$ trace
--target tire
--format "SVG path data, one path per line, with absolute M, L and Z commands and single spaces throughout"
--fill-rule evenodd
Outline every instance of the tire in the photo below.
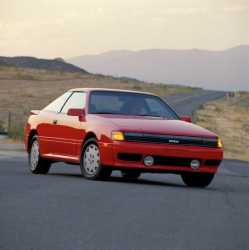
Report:
M 182 179 L 185 184 L 190 187 L 205 187 L 209 185 L 212 181 L 215 175 L 216 174 L 206 173 L 193 173 L 189 172 L 191 173 L 182 173 L 181 176 Z
M 123 178 L 130 179 L 136 179 L 140 177 L 141 173 L 137 171 L 133 171 L 135 170 L 131 171 L 122 171 L 121 173 Z
M 29 167 L 30 171 L 34 174 L 46 174 L 48 173 L 51 166 L 51 162 L 47 160 L 41 158 L 40 154 L 38 138 L 37 136 L 34 136 L 31 141 L 31 144 L 29 154 Z
M 112 171 L 110 168 L 104 167 L 101 164 L 101 160 L 99 148 L 97 141 L 95 138 L 90 138 L 84 144 L 81 156 L 80 167 L 82 175 L 86 178 L 91 180 L 104 179 L 110 177 Z

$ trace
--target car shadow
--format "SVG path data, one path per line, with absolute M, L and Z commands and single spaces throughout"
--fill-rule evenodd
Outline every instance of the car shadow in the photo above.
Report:
M 81 174 L 73 173 L 64 173 L 55 172 L 47 174 L 47 176 L 51 176 L 66 177 L 70 177 L 83 179 L 83 178 Z
M 212 187 L 212 186 L 205 188 L 187 187 L 183 182 L 182 184 L 178 183 L 173 183 L 173 181 L 168 182 L 170 181 L 166 180 L 164 181 L 158 180 L 154 180 L 148 179 L 144 177 L 143 176 L 138 179 L 130 179 L 124 178 L 120 176 L 111 176 L 111 177 L 99 180 L 94 180 L 97 182 L 103 182 L 107 184 L 110 183 L 116 183 L 125 184 L 152 186 L 169 187 L 178 188 L 182 188 L 190 190 L 201 190 L 212 191 L 216 191 L 216 188 Z M 92 180 L 90 180 L 83 178 L 81 174 L 73 173 L 64 173 L 55 172 L 47 174 L 54 177 L 56 176 L 59 177 L 70 177 L 80 179 L 90 182 L 95 182 Z
M 138 179 L 129 179 L 121 177 L 115 176 L 111 176 L 110 178 L 102 180 L 102 181 L 107 182 L 121 183 L 130 184 L 146 185 L 159 186 L 178 187 L 182 188 L 183 187 L 187 187 L 183 184 L 181 184 L 158 180 L 153 180 L 147 179 L 143 177 L 141 177 Z

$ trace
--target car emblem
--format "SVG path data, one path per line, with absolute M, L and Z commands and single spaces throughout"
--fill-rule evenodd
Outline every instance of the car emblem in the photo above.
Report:
M 169 138 L 169 143 L 179 144 L 179 141 L 178 140 L 170 139 Z

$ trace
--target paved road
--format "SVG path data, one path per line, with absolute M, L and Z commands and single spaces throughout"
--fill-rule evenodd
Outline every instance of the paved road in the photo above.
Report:
M 60 249 L 87 250 L 91 249 L 122 250 L 139 249 L 202 250 L 220 250 L 249 249 L 249 164 L 237 161 L 224 161 L 212 184 L 206 189 L 186 188 L 178 176 L 170 175 L 144 174 L 139 180 L 131 182 L 125 181 L 120 177 L 117 171 L 109 181 L 91 181 L 83 179 L 77 166 L 71 166 L 60 163 L 54 165 L 49 175 L 33 175 L 28 172 L 26 159 L 19 151 L 19 156 L 14 156 L 9 152 L 0 152 L 0 250 L 27 250 Z
M 193 93 L 184 94 L 184 93 L 173 96 L 166 97 L 166 101 L 181 115 L 188 115 L 192 116 L 194 111 L 199 108 L 202 104 L 222 97 L 225 96 L 225 92 L 219 91 L 203 90 L 199 90 Z

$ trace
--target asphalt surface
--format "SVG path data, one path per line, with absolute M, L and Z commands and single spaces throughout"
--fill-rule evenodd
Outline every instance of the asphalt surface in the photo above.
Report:
M 217 249 L 221 250 L 249 249 L 249 163 L 237 161 L 224 161 L 211 185 L 207 189 L 188 188 L 182 182 L 179 176 L 163 174 L 145 174 L 139 179 L 135 181 L 126 181 L 120 177 L 119 172 L 115 172 L 109 181 L 90 181 L 82 178 L 78 167 L 59 163 L 54 165 L 48 175 L 33 175 L 28 171 L 27 160 L 23 153 L 15 154 L 9 151 L 0 151 L 0 250 L 17 250 L 69 249 L 78 250 L 101 249 L 112 250 L 149 249 L 154 250 L 161 249 L 180 250 L 184 249 L 195 250 L 209 250 Z
M 181 115 L 185 115 L 192 116 L 195 110 L 196 110 L 202 105 L 207 102 L 220 98 L 225 96 L 225 92 L 220 91 L 204 90 L 198 90 L 197 92 L 191 93 L 186 94 L 184 93 L 173 96 L 168 96 L 170 97 L 165 98 L 168 103 Z

